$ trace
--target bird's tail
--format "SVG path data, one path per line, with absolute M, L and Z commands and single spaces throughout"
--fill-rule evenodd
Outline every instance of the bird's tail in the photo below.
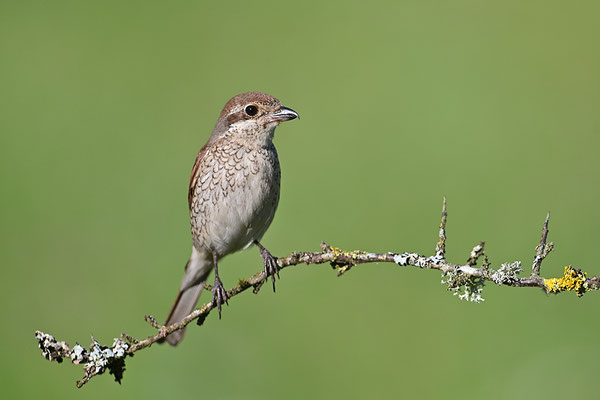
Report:
M 205 282 L 213 266 L 210 255 L 201 255 L 194 247 L 191 257 L 186 266 L 184 276 L 176 297 L 166 320 L 165 326 L 182 321 L 184 317 L 191 313 L 196 304 Z M 185 328 L 172 333 L 166 337 L 166 341 L 173 346 L 177 345 L 182 339 L 185 332 Z

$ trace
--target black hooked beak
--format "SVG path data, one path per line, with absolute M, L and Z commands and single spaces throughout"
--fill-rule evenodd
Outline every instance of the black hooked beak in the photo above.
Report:
M 279 109 L 271 114 L 274 121 L 282 122 L 292 120 L 296 118 L 299 118 L 299 114 L 293 110 L 289 108 L 282 106 Z

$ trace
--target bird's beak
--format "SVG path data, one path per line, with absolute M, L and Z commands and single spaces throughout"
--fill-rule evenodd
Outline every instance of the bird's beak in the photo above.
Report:
M 272 113 L 271 116 L 273 121 L 282 122 L 292 120 L 299 117 L 298 113 L 291 109 L 283 106 L 281 106 L 278 110 Z

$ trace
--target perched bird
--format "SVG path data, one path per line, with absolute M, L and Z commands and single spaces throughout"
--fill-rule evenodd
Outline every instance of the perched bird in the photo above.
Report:
M 263 259 L 266 275 L 272 277 L 274 289 L 275 275 L 279 272 L 276 260 L 259 242 L 272 221 L 278 204 L 280 192 L 280 167 L 273 139 L 275 129 L 279 124 L 299 117 L 292 109 L 282 106 L 279 100 L 267 94 L 256 92 L 238 94 L 226 103 L 208 141 L 198 153 L 191 173 L 188 196 L 193 244 L 191 256 L 185 268 L 185 273 L 175 300 L 164 325 L 169 325 L 180 321 L 193 310 L 210 272 L 214 268 L 213 302 L 221 315 L 221 305 L 229 299 L 219 276 L 218 263 L 224 256 L 256 244 Z M 172 345 L 177 345 L 185 332 L 180 330 L 167 336 L 166 341 Z

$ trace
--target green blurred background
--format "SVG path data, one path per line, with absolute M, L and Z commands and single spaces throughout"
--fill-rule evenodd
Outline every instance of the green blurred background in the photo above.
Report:
M 538 290 L 486 286 L 483 304 L 465 303 L 445 290 L 438 272 L 371 264 L 356 269 L 338 279 L 328 266 L 297 267 L 283 272 L 275 294 L 266 288 L 257 296 L 247 293 L 233 299 L 220 321 L 212 314 L 203 328 L 192 327 L 179 348 L 156 346 L 129 359 L 121 387 L 109 376 L 97 377 L 80 391 L 73 385 L 82 375 L 81 367 L 51 364 L 41 358 L 32 332 L 42 328 L 58 338 L 87 345 L 91 334 L 106 344 L 123 331 L 141 338 L 153 332 L 142 319 L 148 313 L 163 319 L 173 299 L 191 246 L 186 199 L 188 177 L 196 152 L 204 144 L 224 103 L 236 93 L 255 89 L 273 94 L 303 117 L 278 128 L 275 139 L 284 172 L 279 212 L 262 242 L 276 255 L 317 249 L 322 239 L 348 250 L 434 252 L 442 197 L 449 197 L 448 259 L 463 263 L 474 244 L 484 239 L 493 265 L 521 259 L 528 272 L 546 211 L 551 209 L 550 238 L 558 244 L 541 269 L 544 276 L 558 276 L 569 263 L 592 274 L 600 274 L 595 251 L 600 238 L 598 196 L 600 105 L 599 5 L 594 1 L 462 1 L 212 2 L 0 2 L 0 254 L 3 270 L 1 297 L 4 311 L 0 383 L 3 398 L 217 398 L 221 399 L 388 398 L 536 399 L 596 396 L 600 294 L 547 296 Z M 261 269 L 259 251 L 251 249 L 223 260 L 222 275 L 227 287 Z

